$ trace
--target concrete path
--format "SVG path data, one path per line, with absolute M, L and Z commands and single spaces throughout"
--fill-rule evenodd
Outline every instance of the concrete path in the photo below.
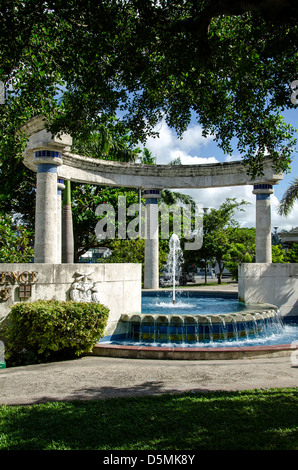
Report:
M 205 392 L 220 390 L 231 391 L 264 388 L 298 387 L 298 353 L 293 351 L 292 355 L 285 357 L 225 360 L 171 360 L 133 359 L 90 356 L 71 361 L 34 365 L 12 368 L 0 369 L 0 404 L 14 405 L 19 404 L 31 404 L 52 401 L 81 400 L 148 395 L 155 395 L 164 393 Z M 237 292 L 237 284 L 231 284 L 222 286 L 195 287 L 195 290 L 225 292 Z
M 30 404 L 51 401 L 101 399 L 142 395 L 155 395 L 163 393 L 179 393 L 188 391 L 199 392 L 206 392 L 218 390 L 230 391 L 263 388 L 298 387 L 298 358 L 293 356 L 277 358 L 199 361 L 153 360 L 130 359 L 92 356 L 81 358 L 77 360 L 4 369 L 0 369 L 0 404 Z

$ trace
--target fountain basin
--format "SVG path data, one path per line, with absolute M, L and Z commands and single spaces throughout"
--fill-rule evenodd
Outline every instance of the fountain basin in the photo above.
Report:
M 251 305 L 246 309 L 236 313 L 212 314 L 199 314 L 195 313 L 191 314 L 126 314 L 121 316 L 121 322 L 127 322 L 127 339 L 139 342 L 152 343 L 202 343 L 243 338 L 255 337 L 269 330 L 281 328 L 281 319 L 278 309 L 274 306 L 267 304 Z
M 188 290 L 177 294 L 178 299 L 170 315 L 161 312 L 167 311 L 166 305 L 170 300 L 170 291 L 143 291 L 142 312 L 129 315 L 122 315 L 120 322 L 126 331 L 125 335 L 103 338 L 93 349 L 92 354 L 102 356 L 144 359 L 213 360 L 274 357 L 291 356 L 298 347 L 298 325 L 295 319 L 291 320 L 280 318 L 278 310 L 275 306 L 268 304 L 247 305 L 238 302 L 238 295 L 234 293 L 216 293 Z M 186 306 L 189 300 L 196 303 L 200 300 L 206 312 L 206 303 L 209 303 L 209 313 L 193 314 L 194 310 L 186 308 L 183 315 L 179 314 L 180 300 Z M 177 330 L 169 338 L 161 336 L 171 331 L 168 327 L 172 326 L 180 328 L 184 323 L 185 328 L 177 342 Z M 136 322 L 135 339 L 129 337 L 131 322 Z M 153 322 L 161 324 L 157 327 L 161 334 L 157 342 L 157 330 L 152 329 Z M 190 327 L 194 327 L 199 335 L 195 340 Z M 207 327 L 212 322 L 213 336 L 212 338 Z M 140 338 L 139 326 L 144 327 L 144 336 Z M 200 337 L 200 327 L 204 327 L 204 338 Z M 223 319 L 228 328 L 223 331 Z M 157 311 L 152 310 L 153 304 L 157 304 Z M 163 309 L 159 308 L 162 301 Z M 256 327 L 258 333 L 255 337 Z

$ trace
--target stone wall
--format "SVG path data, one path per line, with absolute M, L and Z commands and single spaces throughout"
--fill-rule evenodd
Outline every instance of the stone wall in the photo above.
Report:
M 83 294 L 89 296 L 89 301 L 95 299 L 109 308 L 110 312 L 105 335 L 120 334 L 124 332 L 119 330 L 118 320 L 123 313 L 141 312 L 141 264 L 37 264 L 0 264 L 0 335 L 5 326 L 5 320 L 13 303 L 38 300 L 49 300 L 53 299 L 63 301 L 73 299 L 80 301 Z M 83 292 L 84 281 L 87 291 Z M 97 286 L 92 290 L 88 288 Z
M 239 300 L 249 303 L 269 303 L 278 307 L 283 315 L 290 317 L 296 317 L 295 320 L 298 321 L 298 264 L 292 263 L 279 264 L 271 263 L 257 263 L 255 264 L 240 264 L 238 270 L 238 290 Z

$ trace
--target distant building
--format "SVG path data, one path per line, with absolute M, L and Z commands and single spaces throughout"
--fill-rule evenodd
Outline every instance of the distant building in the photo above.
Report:
M 112 254 L 112 252 L 109 248 L 105 247 L 97 247 L 99 248 L 95 248 L 91 249 L 83 255 L 80 258 L 79 262 L 82 263 L 96 263 L 98 260 L 106 258 Z
M 282 244 L 285 249 L 289 249 L 291 248 L 293 244 L 298 244 L 298 227 L 294 227 L 296 228 L 293 228 L 289 231 L 284 231 L 279 233 L 279 236 L 281 240 Z

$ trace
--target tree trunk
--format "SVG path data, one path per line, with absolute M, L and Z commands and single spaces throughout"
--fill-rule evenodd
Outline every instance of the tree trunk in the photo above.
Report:
M 63 194 L 62 219 L 62 263 L 74 263 L 74 249 L 73 226 L 72 218 L 71 197 L 71 181 L 65 181 L 65 188 Z
M 222 282 L 222 276 L 224 268 L 224 263 L 222 266 L 219 260 L 218 262 L 219 271 L 218 278 L 218 284 L 221 284 Z

